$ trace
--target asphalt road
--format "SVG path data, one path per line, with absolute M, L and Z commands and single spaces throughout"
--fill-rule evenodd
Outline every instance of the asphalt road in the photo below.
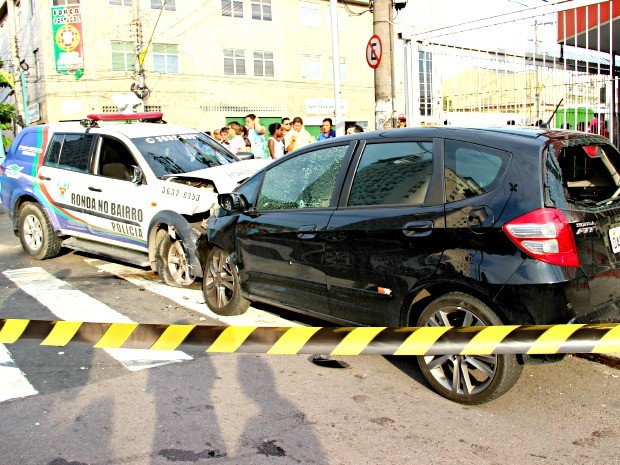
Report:
M 10 357 L 0 368 L 19 372 L 32 390 L 26 396 L 0 401 L 0 465 L 77 465 L 203 463 L 228 464 L 507 464 L 620 464 L 620 419 L 620 370 L 574 356 L 554 365 L 526 366 L 520 382 L 504 397 L 481 407 L 466 407 L 445 400 L 432 392 L 410 358 L 368 356 L 340 358 L 351 366 L 345 369 L 320 367 L 309 362 L 307 356 L 286 356 L 186 353 L 175 362 L 142 360 L 137 356 L 80 347 L 42 348 L 31 340 L 5 346 Z M 237 320 L 217 320 L 205 307 L 198 289 L 181 290 L 163 287 L 150 272 L 67 251 L 60 257 L 42 262 L 32 261 L 24 254 L 5 217 L 0 214 L 0 317 L 57 319 L 63 311 L 106 312 L 139 322 L 223 324 L 257 322 L 261 324 L 278 324 L 298 317 L 266 307 L 255 308 Z M 28 272 L 50 277 L 50 289 L 28 289 Z M 61 294 L 47 294 L 60 288 Z

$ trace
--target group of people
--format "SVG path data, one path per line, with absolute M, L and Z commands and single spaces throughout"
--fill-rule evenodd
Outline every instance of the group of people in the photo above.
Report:
M 270 124 L 267 129 L 261 125 L 260 120 L 255 114 L 248 114 L 245 118 L 245 126 L 234 120 L 226 126 L 207 133 L 215 140 L 226 147 L 234 153 L 243 152 L 252 152 L 255 156 L 274 159 L 280 158 L 285 154 L 305 146 L 315 141 L 314 137 L 304 128 L 302 117 L 294 117 L 291 121 L 289 117 L 282 118 L 280 123 L 275 122 Z M 325 118 L 322 123 L 320 134 L 316 140 L 323 140 L 336 137 L 336 133 L 333 127 L 333 122 L 331 118 Z M 355 123 L 346 128 L 346 134 L 350 134 L 363 132 L 363 128 Z M 268 129 L 269 135 L 265 145 L 265 135 Z

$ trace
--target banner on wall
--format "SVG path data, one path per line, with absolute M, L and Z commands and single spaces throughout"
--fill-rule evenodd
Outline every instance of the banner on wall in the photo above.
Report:
M 76 6 L 68 6 L 52 7 L 52 27 L 54 42 L 56 72 L 60 74 L 75 74 L 77 80 L 83 75 L 84 71 L 82 24 L 80 5 Z

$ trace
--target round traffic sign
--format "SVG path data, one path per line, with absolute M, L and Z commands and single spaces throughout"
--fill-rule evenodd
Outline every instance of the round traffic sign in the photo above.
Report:
M 380 37 L 377 35 L 373 35 L 368 42 L 366 49 L 366 59 L 368 64 L 371 68 L 376 69 L 379 65 L 381 60 L 382 52 L 382 45 Z

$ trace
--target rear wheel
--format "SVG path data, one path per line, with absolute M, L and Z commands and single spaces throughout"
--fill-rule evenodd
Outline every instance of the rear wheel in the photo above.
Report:
M 175 287 L 186 287 L 191 285 L 194 281 L 188 261 L 184 245 L 182 241 L 178 239 L 174 239 L 167 233 L 161 237 L 158 248 L 157 271 L 163 281 L 168 285 Z
M 242 296 L 240 284 L 236 266 L 227 252 L 219 248 L 215 247 L 209 253 L 204 267 L 203 292 L 208 307 L 215 313 L 219 315 L 239 315 L 245 313 L 250 304 L 250 302 Z
M 20 241 L 24 250 L 32 257 L 37 260 L 41 260 L 57 256 L 60 251 L 62 241 L 55 233 L 45 213 L 40 205 L 35 203 L 26 203 L 19 209 L 19 233 Z
M 421 356 L 417 357 L 422 372 L 433 388 L 441 395 L 453 401 L 465 404 L 479 404 L 491 401 L 507 392 L 517 381 L 522 371 L 522 366 L 518 363 L 516 355 L 488 355 L 482 356 L 458 355 Z M 417 326 L 452 326 L 456 327 L 498 325 L 502 325 L 501 319 L 483 302 L 469 294 L 458 292 L 450 292 L 430 302 L 418 317 Z

